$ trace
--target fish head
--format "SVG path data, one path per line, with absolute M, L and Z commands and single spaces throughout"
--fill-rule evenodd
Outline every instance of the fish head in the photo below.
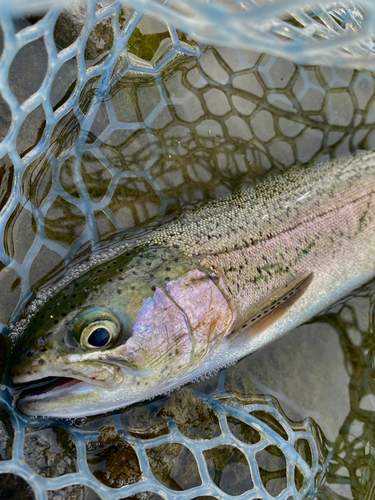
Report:
M 212 348 L 223 338 L 233 322 L 234 317 L 222 283 L 206 269 L 199 266 L 197 262 L 170 248 L 148 248 L 134 250 L 92 268 L 49 299 L 31 319 L 12 353 L 10 375 L 15 388 L 33 383 L 34 387 L 20 393 L 17 405 L 24 414 L 44 416 L 77 417 L 101 413 L 147 399 L 181 385 L 186 378 L 204 359 Z

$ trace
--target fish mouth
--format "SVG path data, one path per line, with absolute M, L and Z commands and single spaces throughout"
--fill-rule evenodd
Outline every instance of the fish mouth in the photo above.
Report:
M 59 401 L 76 397 L 80 397 L 81 393 L 87 395 L 96 391 L 97 387 L 84 381 L 70 377 L 46 377 L 33 382 L 29 382 L 17 384 L 12 383 L 12 390 L 16 403 L 17 409 L 23 414 L 31 416 L 48 416 L 64 418 L 64 413 L 59 406 Z
M 59 391 L 66 389 L 69 389 L 78 384 L 82 384 L 85 383 L 81 380 L 70 377 L 44 377 L 46 378 L 39 379 L 34 382 L 14 383 L 12 385 L 13 392 L 18 395 L 19 398 L 22 398 L 28 395 L 40 396 L 41 395 Z

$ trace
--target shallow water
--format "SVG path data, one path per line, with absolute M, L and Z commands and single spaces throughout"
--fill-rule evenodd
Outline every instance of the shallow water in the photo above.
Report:
M 167 52 L 175 43 L 166 26 L 156 26 L 145 18 L 128 42 L 129 60 L 117 56 L 112 83 L 104 94 L 95 76 L 81 90 L 79 108 L 64 114 L 51 135 L 51 141 L 40 150 L 33 148 L 43 133 L 45 113 L 41 107 L 30 114 L 17 139 L 17 153 L 22 157 L 31 147 L 32 161 L 16 172 L 8 154 L 0 170 L 0 206 L 3 210 L 0 280 L 1 286 L 0 321 L 4 326 L 19 314 L 32 293 L 57 280 L 76 261 L 81 261 L 126 230 L 150 224 L 197 202 L 224 194 L 273 170 L 375 147 L 373 73 L 320 67 L 305 67 L 264 54 L 200 46 L 182 36 L 184 51 Z M 219 498 L 221 491 L 247 499 L 292 494 L 286 487 L 306 487 L 304 495 L 321 498 L 370 498 L 374 487 L 374 423 L 375 397 L 373 377 L 374 323 L 374 284 L 369 284 L 349 299 L 222 373 L 153 402 L 142 404 L 105 417 L 65 423 L 21 418 L 10 405 L 9 393 L 4 392 L 0 421 L 0 498 L 34 498 L 26 479 L 41 499 L 46 490 L 50 499 L 137 498 L 141 500 L 163 498 Z M 41 84 L 41 75 L 32 70 L 34 64 L 47 68 L 47 53 L 42 38 L 21 50 L 11 68 L 10 82 L 17 99 L 23 103 Z M 67 61 L 53 84 L 52 105 L 61 110 L 77 84 L 77 57 Z M 111 27 L 103 21 L 94 34 L 106 42 L 85 47 L 86 66 L 94 68 L 112 57 Z M 290 454 L 295 448 L 309 468 L 304 482 L 295 470 Z M 71 44 L 66 28 L 55 34 L 60 47 Z M 29 21 L 17 20 L 16 29 L 27 29 Z M 305 432 L 308 439 L 293 442 L 297 432 Z M 128 23 L 130 12 L 121 12 L 120 23 Z M 8 126 L 4 118 L 0 133 L 2 138 Z M 146 450 L 150 439 L 160 439 Z M 259 428 L 265 433 L 259 446 Z M 254 420 L 248 422 L 249 407 Z

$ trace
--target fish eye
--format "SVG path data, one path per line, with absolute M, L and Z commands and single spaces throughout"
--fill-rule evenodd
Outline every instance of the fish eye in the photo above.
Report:
M 104 347 L 110 344 L 113 340 L 117 338 L 120 332 L 120 325 L 110 320 L 100 320 L 89 324 L 82 332 L 80 342 L 83 347 L 90 348 L 95 348 Z

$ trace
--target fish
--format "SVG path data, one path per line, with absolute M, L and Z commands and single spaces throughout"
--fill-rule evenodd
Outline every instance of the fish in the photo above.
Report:
M 16 406 L 25 415 L 72 418 L 104 413 L 167 393 L 191 381 L 200 379 L 234 363 L 306 321 L 373 277 L 375 273 L 375 157 L 373 152 L 361 152 L 354 156 L 291 168 L 283 172 L 272 174 L 224 198 L 212 200 L 184 211 L 179 217 L 147 230 L 137 238 L 131 238 L 97 264 L 90 267 L 62 287 L 22 323 L 22 335 L 11 355 L 9 374 L 17 397 Z

